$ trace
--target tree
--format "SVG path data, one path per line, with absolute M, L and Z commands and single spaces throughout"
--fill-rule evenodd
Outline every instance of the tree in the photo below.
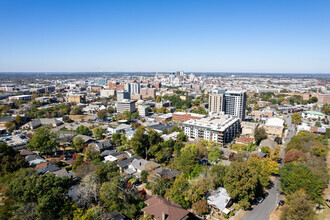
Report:
M 151 186 L 152 192 L 153 194 L 157 195 L 164 196 L 167 191 L 171 188 L 173 184 L 173 180 L 167 178 L 159 177 L 158 177 Z
M 72 122 L 71 121 L 70 117 L 66 115 L 65 114 L 62 118 L 63 122 L 68 123 Z
M 300 124 L 302 121 L 301 115 L 299 113 L 295 113 L 293 114 L 291 119 L 292 123 L 296 124 Z
M 182 132 L 181 130 L 177 136 L 177 140 L 183 142 L 189 141 L 188 140 L 188 136 L 184 134 L 183 130 Z
M 210 173 L 214 179 L 213 178 L 213 183 L 215 187 L 216 188 L 225 186 L 224 185 L 224 180 L 226 173 L 227 167 L 219 164 L 212 166 Z
M 267 146 L 263 146 L 265 147 L 261 147 L 261 152 L 267 155 L 268 157 L 270 154 L 270 148 Z
M 50 129 L 46 127 L 42 126 L 42 127 L 36 129 L 34 134 L 33 136 L 27 145 L 27 148 L 34 150 L 37 150 L 44 153 L 48 154 L 52 152 L 52 150 L 53 150 L 58 147 L 58 143 L 56 137 L 57 136 L 56 133 L 50 131 Z
M 156 99 L 157 104 L 158 103 L 161 102 L 161 98 L 163 98 L 161 96 L 157 96 Z
M 119 133 L 114 133 L 112 136 L 112 140 L 111 141 L 113 145 L 117 147 L 121 145 L 121 134 Z
M 74 161 L 72 168 L 73 171 L 76 172 L 78 167 L 83 163 L 84 157 L 83 155 L 79 154 L 78 155 L 76 154 Z
M 109 112 L 105 109 L 101 110 L 100 109 L 97 113 L 97 117 L 100 119 L 104 120 L 106 117 L 108 113 Z
M 83 148 L 84 148 L 84 144 L 85 142 L 82 137 L 78 137 L 74 139 L 73 142 L 73 146 L 77 152 L 82 152 Z
M 149 171 L 143 170 L 141 173 L 141 180 L 144 184 L 145 183 L 147 182 L 148 172 Z
M 85 153 L 85 157 L 91 161 L 93 161 L 100 158 L 100 152 L 96 150 L 94 146 L 92 145 L 90 145 L 86 148 Z
M 214 163 L 218 162 L 220 159 L 221 154 L 219 150 L 213 150 L 209 152 L 208 157 L 209 162 L 213 164 Z
M 123 114 L 124 119 L 125 119 L 129 122 L 133 121 L 132 120 L 132 113 L 131 112 L 127 110 L 128 111 L 124 111 Z
M 258 179 L 257 174 L 249 169 L 244 162 L 233 162 L 228 168 L 226 175 L 224 179 L 224 186 L 229 194 L 233 199 L 237 200 L 240 205 L 246 210 L 250 205 L 249 201 L 254 199 L 255 197 L 258 185 Z
M 194 213 L 201 216 L 201 215 L 208 214 L 209 212 L 209 210 L 207 202 L 204 198 L 203 200 L 201 200 L 193 204 L 192 206 Z
M 106 131 L 100 127 L 97 127 L 93 129 L 93 134 L 96 139 L 103 139 L 103 133 Z
M 255 141 L 256 145 L 259 145 L 262 140 L 267 139 L 267 134 L 264 128 L 260 127 L 258 128 L 256 128 L 254 133 Z
M 26 165 L 24 158 L 20 156 L 18 152 L 16 152 L 13 148 L 9 146 L 4 142 L 0 143 L 0 176 L 10 173 L 11 173 L 21 168 L 26 167 L 27 163 Z
M 83 135 L 87 135 L 91 134 L 91 130 L 87 127 L 83 125 L 81 125 L 76 129 L 76 133 L 79 134 Z
M 281 146 L 276 146 L 275 148 L 271 149 L 270 148 L 269 158 L 274 161 L 277 161 L 281 158 L 282 150 Z
M 188 202 L 183 194 L 184 191 L 188 189 L 189 185 L 188 181 L 187 180 L 184 176 L 185 175 L 181 174 L 177 176 L 173 184 L 172 188 L 169 189 L 166 193 L 165 197 L 169 198 L 172 201 L 180 205 L 185 209 L 190 208 L 191 205 L 189 201 Z
M 323 204 L 322 192 L 326 185 L 325 183 L 319 175 L 312 172 L 310 168 L 304 164 L 286 163 L 280 170 L 281 183 L 281 187 L 284 192 L 288 195 L 292 193 L 296 192 L 302 189 L 306 191 L 307 195 L 315 202 Z
M 308 101 L 308 103 L 317 103 L 318 102 L 318 98 L 316 97 L 311 97 Z
M 150 147 L 149 143 L 148 136 L 149 135 L 145 134 L 145 128 L 141 126 L 136 130 L 136 131 L 133 136 L 133 137 L 130 142 L 130 145 L 136 154 L 142 157 L 146 157 L 147 155 L 147 151 Z
M 289 163 L 294 161 L 299 163 L 303 163 L 307 161 L 307 155 L 301 151 L 289 151 L 285 154 L 284 158 L 284 162 L 287 163 Z
M 79 115 L 83 114 L 82 109 L 81 107 L 77 106 L 73 108 L 72 108 L 70 112 L 70 115 Z
M 5 124 L 6 130 L 7 128 L 8 133 L 12 133 L 16 128 L 16 126 L 15 122 L 9 121 L 8 120 Z
M 313 205 L 311 201 L 307 198 L 306 194 L 302 191 L 297 191 L 299 192 L 294 193 L 288 197 L 288 205 L 284 206 L 282 210 L 281 217 L 282 220 L 311 220 L 316 219 L 316 214 L 313 208 Z
M 69 187 L 71 187 L 72 183 L 70 179 L 66 177 L 59 178 L 52 174 L 43 175 L 39 175 L 35 172 L 30 175 L 28 175 L 22 178 L 16 178 L 12 181 L 8 187 L 11 191 L 13 197 L 17 203 L 37 203 L 36 210 L 36 214 L 42 219 L 54 219 L 58 218 L 58 214 L 61 210 L 65 202 Z
M 101 204 L 103 204 L 106 208 L 108 212 L 118 211 L 121 210 L 122 205 L 123 205 L 121 200 L 119 199 L 120 191 L 117 186 L 119 185 L 119 182 L 118 178 L 113 178 L 108 182 L 104 182 L 101 187 L 99 192 Z
M 316 122 L 315 123 L 315 127 L 322 127 L 321 123 L 318 121 Z
M 101 186 L 100 183 L 100 181 L 97 174 L 93 172 L 91 172 L 84 176 L 80 184 L 79 183 L 78 194 L 80 197 L 79 202 L 81 206 L 91 206 L 92 204 L 96 204 L 98 201 L 99 190 Z
M 181 132 L 183 130 L 181 129 L 176 125 L 172 127 L 169 133 L 177 132 Z
M 97 168 L 95 172 L 99 177 L 101 183 L 103 183 L 107 181 L 112 181 L 110 180 L 118 176 L 119 176 L 119 170 L 115 162 L 105 161 L 107 162 L 101 162 L 97 164 Z
M 148 134 L 149 145 L 152 146 L 158 144 L 162 141 L 162 139 L 158 133 L 159 132 L 157 132 L 153 129 L 152 129 L 147 132 Z
M 14 119 L 17 125 L 21 125 L 23 123 L 23 119 L 20 115 L 16 115 L 15 119 Z

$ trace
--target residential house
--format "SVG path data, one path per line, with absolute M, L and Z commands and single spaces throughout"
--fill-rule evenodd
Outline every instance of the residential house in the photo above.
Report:
M 213 210 L 222 212 L 225 214 L 229 214 L 230 210 L 228 209 L 232 204 L 232 200 L 230 196 L 228 194 L 226 189 L 222 187 L 220 187 L 214 191 L 207 199 L 207 202 L 208 204 Z
M 173 202 L 169 201 L 162 197 L 158 195 L 156 195 L 145 201 L 147 205 L 147 207 L 143 208 L 142 211 L 150 215 L 156 220 L 182 220 L 189 219 L 189 212 L 181 207 L 181 206 Z

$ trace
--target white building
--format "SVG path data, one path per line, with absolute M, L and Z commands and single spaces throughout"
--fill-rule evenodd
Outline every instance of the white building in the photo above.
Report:
M 207 140 L 214 141 L 222 146 L 226 143 L 228 143 L 232 141 L 236 135 L 241 130 L 240 119 L 229 115 L 224 115 L 217 117 L 212 117 L 200 119 L 199 120 L 193 119 L 182 123 L 184 132 L 189 138 L 201 138 Z
M 101 90 L 100 93 L 100 97 L 109 98 L 107 97 L 112 96 L 116 95 L 116 91 L 112 89 L 103 89 L 105 90 Z
M 122 113 L 126 111 L 134 112 L 135 110 L 135 105 L 136 101 L 132 100 L 125 99 L 121 101 L 117 101 L 117 111 L 118 113 Z
M 314 111 L 306 111 L 302 112 L 302 116 L 303 118 L 318 119 L 316 120 L 321 119 L 325 119 L 326 117 L 326 115 L 320 112 Z

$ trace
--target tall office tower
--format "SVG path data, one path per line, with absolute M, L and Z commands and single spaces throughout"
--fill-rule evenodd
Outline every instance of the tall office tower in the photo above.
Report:
M 213 92 L 213 93 L 209 95 L 209 112 L 215 113 L 218 114 L 223 114 L 235 116 L 243 120 L 245 119 L 246 99 L 247 99 L 245 91 L 231 91 L 221 90 L 217 90 Z
M 245 119 L 245 114 L 246 106 L 247 96 L 245 91 L 226 91 L 225 96 L 225 114 L 227 114 L 235 116 L 243 120 Z

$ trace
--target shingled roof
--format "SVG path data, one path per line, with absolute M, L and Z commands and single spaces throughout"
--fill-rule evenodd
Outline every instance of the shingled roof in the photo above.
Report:
M 155 195 L 149 199 L 144 202 L 148 205 L 148 206 L 142 209 L 145 212 L 153 216 L 155 220 L 160 220 L 164 219 L 169 220 L 177 220 L 186 219 L 189 213 L 188 211 L 184 209 L 179 205 L 173 202 L 169 201 L 162 197 L 157 195 Z M 163 219 L 163 215 L 165 215 L 164 217 Z

